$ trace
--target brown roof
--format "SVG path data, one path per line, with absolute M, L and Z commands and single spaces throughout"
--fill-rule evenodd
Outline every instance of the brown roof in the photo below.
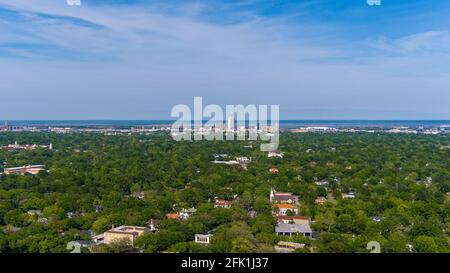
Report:
M 297 198 L 298 197 L 292 194 L 275 194 L 273 198 L 274 200 L 285 201 L 292 200 L 296 200 Z

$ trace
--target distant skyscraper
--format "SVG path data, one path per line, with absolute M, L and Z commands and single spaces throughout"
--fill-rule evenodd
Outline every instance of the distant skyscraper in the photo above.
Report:
M 233 131 L 234 127 L 234 115 L 232 114 L 228 117 L 227 124 L 227 131 Z

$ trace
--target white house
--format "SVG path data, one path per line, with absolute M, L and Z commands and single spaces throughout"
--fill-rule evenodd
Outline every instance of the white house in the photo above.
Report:
M 195 234 L 195 243 L 202 244 L 210 244 L 210 239 L 211 239 L 213 235 L 211 234 Z
M 283 158 L 284 154 L 283 152 L 268 152 L 268 158 L 276 157 L 281 158 Z

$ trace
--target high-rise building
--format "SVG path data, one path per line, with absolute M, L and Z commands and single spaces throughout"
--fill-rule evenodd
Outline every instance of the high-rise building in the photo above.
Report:
M 234 129 L 234 115 L 232 114 L 228 117 L 227 124 L 227 131 L 233 131 Z

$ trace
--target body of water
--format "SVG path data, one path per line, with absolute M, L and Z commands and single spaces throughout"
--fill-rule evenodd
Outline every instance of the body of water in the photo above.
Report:
M 286 128 L 309 127 L 324 127 L 347 128 L 381 128 L 404 127 L 418 127 L 422 126 L 426 128 L 446 127 L 450 127 L 450 120 L 280 120 L 280 127 Z M 156 126 L 171 125 L 175 120 L 14 120 L 8 121 L 2 120 L 0 124 L 3 125 L 7 124 L 11 126 L 53 126 L 51 127 L 60 126 L 87 127 L 124 127 L 147 126 Z

